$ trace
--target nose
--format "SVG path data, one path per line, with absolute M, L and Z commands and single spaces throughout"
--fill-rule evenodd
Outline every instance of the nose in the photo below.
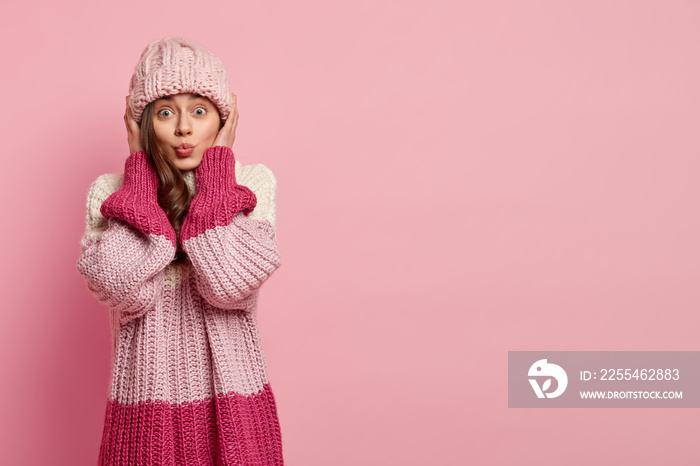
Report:
M 181 116 L 178 121 L 176 129 L 176 135 L 180 136 L 184 136 L 192 134 L 191 124 L 187 116 Z

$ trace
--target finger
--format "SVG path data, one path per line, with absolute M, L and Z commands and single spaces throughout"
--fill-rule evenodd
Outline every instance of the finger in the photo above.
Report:
M 221 129 L 225 131 L 228 131 L 231 127 L 231 120 L 233 120 L 233 114 L 229 114 L 229 115 L 224 122 L 224 126 Z
M 236 95 L 232 93 L 233 99 L 233 103 L 231 113 L 232 118 L 233 116 L 233 124 L 235 125 L 238 116 L 237 101 Z
M 236 115 L 235 111 L 232 111 L 229 115 L 225 123 L 227 130 L 229 130 L 235 125 L 235 121 Z
M 223 127 L 221 128 L 220 132 L 225 132 L 229 133 L 232 132 L 235 128 L 236 120 L 236 116 L 232 111 L 227 118 L 225 122 Z

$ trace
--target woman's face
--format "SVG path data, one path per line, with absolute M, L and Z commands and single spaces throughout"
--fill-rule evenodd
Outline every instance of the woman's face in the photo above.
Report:
M 153 126 L 156 137 L 157 143 L 165 157 L 181 170 L 190 170 L 196 168 L 201 162 L 204 151 L 212 146 L 220 127 L 220 118 L 217 108 L 208 98 L 195 94 L 179 94 L 158 99 L 154 102 L 153 111 Z

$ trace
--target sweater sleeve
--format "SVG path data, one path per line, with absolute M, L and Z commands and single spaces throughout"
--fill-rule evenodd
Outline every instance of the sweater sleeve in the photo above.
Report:
M 81 241 L 81 254 L 77 264 L 78 271 L 84 276 L 88 288 L 97 299 L 118 313 L 119 321 L 123 324 L 138 318 L 153 307 L 162 294 L 164 281 L 164 269 L 173 259 L 176 249 L 176 235 L 164 212 L 157 203 L 158 175 L 150 165 L 144 152 L 135 152 L 127 159 L 122 184 L 115 189 L 114 175 L 102 175 L 93 182 L 88 193 L 85 232 Z
M 270 169 L 260 164 L 254 166 L 256 172 L 250 175 L 250 187 L 237 183 L 234 154 L 230 148 L 216 145 L 206 150 L 200 164 L 195 171 L 197 193 L 191 204 L 182 226 L 180 240 L 183 248 L 188 255 L 195 271 L 195 283 L 202 297 L 213 306 L 222 309 L 248 309 L 249 301 L 260 287 L 281 264 L 275 233 L 275 178 Z M 259 209 L 261 213 L 253 212 Z

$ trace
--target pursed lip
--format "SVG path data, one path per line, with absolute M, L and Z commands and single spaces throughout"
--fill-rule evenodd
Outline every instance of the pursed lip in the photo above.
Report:
M 179 157 L 183 158 L 188 157 L 193 153 L 193 150 L 194 146 L 190 144 L 186 143 L 184 143 L 178 146 L 177 146 L 175 151 Z

